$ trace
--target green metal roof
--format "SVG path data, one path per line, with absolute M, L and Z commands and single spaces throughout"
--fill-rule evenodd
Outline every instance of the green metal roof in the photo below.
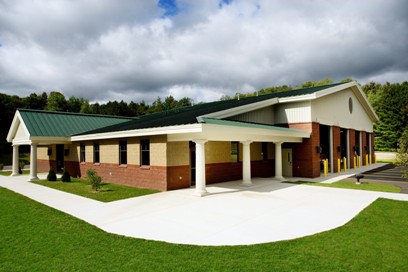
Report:
M 31 136 L 64 137 L 96 129 L 126 122 L 130 120 L 134 120 L 136 118 L 98 115 L 85 114 L 62 112 L 46 111 L 23 109 L 18 109 L 19 112 Z
M 152 114 L 141 116 L 138 119 L 123 123 L 97 129 L 79 134 L 79 135 L 99 133 L 104 133 L 129 130 L 151 128 L 170 126 L 191 124 L 198 123 L 197 117 L 204 115 L 237 107 L 271 99 L 276 98 L 292 97 L 310 94 L 339 85 L 344 83 L 338 83 L 327 85 L 314 87 L 295 90 L 268 94 L 264 95 L 243 98 L 239 100 L 235 99 L 199 104 L 193 106 L 174 109 Z
M 327 85 L 275 93 L 244 98 L 198 104 L 190 107 L 179 108 L 138 117 L 123 117 L 85 114 L 63 112 L 43 111 L 37 110 L 19 109 L 20 114 L 31 136 L 65 137 L 69 136 L 122 131 L 180 125 L 191 124 L 198 123 L 197 117 L 229 109 L 275 98 L 293 97 L 310 94 L 342 84 L 341 83 Z M 213 120 L 207 119 L 208 122 L 217 122 Z M 256 126 L 263 126 L 258 124 Z

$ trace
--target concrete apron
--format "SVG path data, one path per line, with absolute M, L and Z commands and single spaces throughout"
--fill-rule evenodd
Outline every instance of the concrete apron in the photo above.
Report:
M 298 238 L 329 230 L 343 225 L 349 221 L 363 209 L 380 197 L 408 201 L 408 195 L 388 193 L 285 184 L 271 179 L 253 179 L 254 186 L 248 187 L 241 186 L 241 181 L 230 182 L 211 185 L 207 187 L 209 195 L 201 198 L 193 196 L 194 188 L 166 192 L 107 203 L 96 201 L 27 182 L 27 176 L 9 177 L 0 176 L 0 186 L 4 187 L 81 219 L 108 232 L 131 237 L 181 244 L 208 245 L 214 246 L 227 245 L 243 245 L 263 243 Z

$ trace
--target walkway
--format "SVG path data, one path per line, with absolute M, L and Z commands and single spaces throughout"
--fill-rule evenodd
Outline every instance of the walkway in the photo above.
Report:
M 27 182 L 27 176 L 9 177 L 0 176 L 0 186 L 4 187 L 72 215 L 109 232 L 132 237 L 183 244 L 208 245 L 239 245 L 263 243 L 297 238 L 336 228 L 345 224 L 379 197 L 408 201 L 408 195 L 400 194 L 329 188 L 301 185 L 286 184 L 270 179 L 253 179 L 253 187 L 242 187 L 239 181 L 209 185 L 207 189 L 210 195 L 203 197 L 193 197 L 194 188 L 166 192 L 107 203 L 103 203 Z M 339 175 L 332 175 L 327 180 L 337 179 Z M 369 166 L 359 170 L 369 170 Z

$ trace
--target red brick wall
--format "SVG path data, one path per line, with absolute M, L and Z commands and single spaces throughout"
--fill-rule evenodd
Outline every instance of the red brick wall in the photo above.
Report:
M 366 160 L 366 156 L 367 152 L 366 148 L 368 145 L 367 141 L 366 140 L 366 132 L 362 131 L 361 133 L 362 151 L 362 165 L 366 165 L 368 164 Z
M 289 144 L 288 146 L 292 147 L 293 151 L 293 176 L 299 177 L 303 177 L 314 178 L 320 176 L 320 154 L 316 152 L 316 147 L 320 146 L 320 127 L 319 123 L 313 123 L 296 123 L 288 124 L 287 127 L 292 128 L 299 129 L 312 132 L 310 138 L 305 138 L 302 143 L 296 144 Z
M 99 164 L 71 162 L 72 161 L 65 161 L 64 163 L 65 169 L 69 172 L 71 176 L 86 178 L 86 171 L 91 168 L 95 170 L 99 176 L 101 176 L 103 181 L 111 183 L 126 185 L 141 188 L 155 189 L 164 191 L 167 190 L 167 168 L 159 166 L 142 167 L 134 165 L 128 165 L 122 166 L 115 164 L 111 164 L 103 163 Z
M 42 160 L 38 159 L 37 162 L 37 171 L 40 172 L 49 172 L 52 168 L 55 172 L 56 168 L 56 161 L 54 160 L 48 161 L 50 160 Z
M 190 168 L 189 164 L 184 166 L 175 166 L 167 167 L 167 190 L 172 190 L 177 189 L 186 188 L 190 187 L 191 181 L 190 183 L 191 176 L 190 172 Z
M 340 158 L 341 154 L 338 150 L 337 147 L 341 145 L 340 127 L 334 126 L 332 127 L 333 135 L 333 170 L 335 173 L 338 172 L 338 159 Z
M 353 147 L 356 146 L 355 139 L 355 130 L 351 129 L 349 129 L 349 145 L 350 163 L 350 168 L 354 168 L 354 162 L 355 152 Z

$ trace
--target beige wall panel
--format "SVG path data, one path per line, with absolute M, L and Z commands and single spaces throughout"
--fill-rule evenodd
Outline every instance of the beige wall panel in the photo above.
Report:
M 140 165 L 140 140 L 137 138 L 131 138 L 127 139 L 128 160 L 128 164 L 135 165 Z
M 70 145 L 65 144 L 64 147 L 64 149 L 68 149 L 69 151 L 69 155 L 64 157 L 64 160 L 69 161 L 79 161 L 80 147 L 80 143 L 76 143 L 76 142 Z M 86 146 L 86 151 L 85 158 L 87 162 L 90 161 L 92 161 L 92 154 L 90 155 L 88 154 L 89 150 L 89 148 L 90 147 Z M 87 145 L 90 143 L 84 142 Z M 53 152 L 54 154 L 54 150 L 55 150 L 54 148 Z
M 219 163 L 230 162 L 231 160 L 231 142 L 216 142 L 210 141 L 205 144 L 205 151 L 206 155 L 205 157 L 206 163 Z
M 119 164 L 119 140 L 115 139 L 111 140 L 107 140 L 99 141 L 100 145 L 100 162 L 103 163 Z
M 162 135 L 158 136 L 154 136 L 150 137 L 150 164 L 153 166 L 166 166 L 167 164 L 167 157 L 166 153 L 167 145 L 167 139 L 166 135 Z
M 250 144 L 251 152 L 251 161 L 258 160 L 262 160 L 262 143 L 260 142 L 254 142 Z
M 189 153 L 190 155 L 189 146 L 189 142 L 168 142 L 167 145 L 167 166 L 172 166 L 189 165 L 190 163 L 190 158 Z
M 333 125 L 345 128 L 350 128 L 361 131 L 373 132 L 373 125 L 371 120 L 363 107 L 351 89 L 347 89 L 347 90 L 328 95 L 313 101 L 312 104 L 312 117 L 313 121 L 332 126 Z M 352 98 L 353 109 L 351 114 L 349 110 L 349 99 Z
M 46 146 L 38 146 L 37 149 L 37 158 L 41 160 L 49 160 L 50 156 L 48 156 L 48 148 L 50 147 Z

